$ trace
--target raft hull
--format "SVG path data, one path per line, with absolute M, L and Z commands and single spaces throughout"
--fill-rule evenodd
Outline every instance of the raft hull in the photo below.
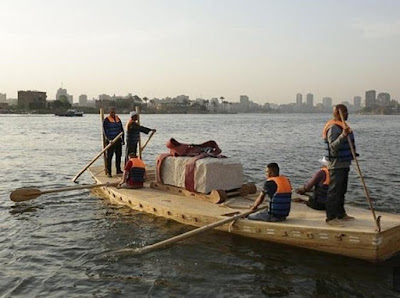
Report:
M 290 215 L 285 222 L 276 223 L 253 221 L 246 219 L 240 219 L 232 224 L 227 224 L 216 228 L 219 230 L 257 239 L 299 247 L 376 262 L 389 258 L 400 251 L 400 215 L 376 212 L 377 216 L 381 216 L 381 232 L 378 233 L 370 210 L 346 206 L 347 213 L 356 218 L 356 220 L 344 222 L 342 227 L 333 227 L 325 223 L 325 212 L 314 210 L 299 202 L 293 202 Z M 221 220 L 234 213 L 246 211 L 257 195 L 249 195 L 245 197 L 234 197 L 221 204 L 215 204 L 150 188 L 151 181 L 147 181 L 144 188 L 135 190 L 125 189 L 118 189 L 114 187 L 102 187 L 97 189 L 113 203 L 125 205 L 132 209 L 167 218 L 183 224 L 199 227 Z M 97 183 L 116 182 L 120 177 L 107 178 L 101 166 L 88 169 Z

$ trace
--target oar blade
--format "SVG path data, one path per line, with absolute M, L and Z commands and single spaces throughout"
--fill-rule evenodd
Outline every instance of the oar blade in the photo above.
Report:
M 20 202 L 34 199 L 40 196 L 41 195 L 41 191 L 39 189 L 27 188 L 21 188 L 13 191 L 10 195 L 10 199 L 15 202 Z

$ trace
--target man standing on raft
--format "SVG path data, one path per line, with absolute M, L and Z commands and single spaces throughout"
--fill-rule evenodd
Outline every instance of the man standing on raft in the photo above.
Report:
M 341 110 L 344 120 L 347 120 L 348 116 L 347 106 L 338 103 L 333 109 L 333 118 L 326 123 L 322 134 L 325 144 L 325 157 L 329 171 L 330 179 L 326 204 L 326 223 L 332 225 L 340 225 L 341 220 L 354 220 L 354 217 L 348 216 L 344 208 L 345 194 L 347 192 L 348 180 L 348 176 L 351 162 L 353 158 L 348 139 L 353 143 L 355 149 L 353 131 L 347 125 L 346 127 L 341 119 L 340 112 Z
M 142 126 L 141 127 L 138 123 L 138 116 L 136 112 L 132 111 L 130 114 L 130 118 L 126 126 L 127 135 L 126 140 L 126 156 L 125 161 L 126 163 L 129 159 L 129 154 L 134 153 L 137 157 L 137 149 L 140 136 L 140 132 L 147 134 L 151 131 L 156 132 L 156 129 L 152 129 Z

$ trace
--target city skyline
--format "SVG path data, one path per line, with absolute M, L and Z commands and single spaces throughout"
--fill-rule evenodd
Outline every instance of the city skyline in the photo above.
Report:
M 0 51 L 0 93 L 6 93 L 8 98 L 16 97 L 18 90 L 36 90 L 48 92 L 48 98 L 55 98 L 56 90 L 62 86 L 77 100 L 80 94 L 87 94 L 89 100 L 103 93 L 121 95 L 132 93 L 151 98 L 173 97 L 182 94 L 195 98 L 218 98 L 222 96 L 230 100 L 238 101 L 241 94 L 247 94 L 252 101 L 262 104 L 266 102 L 282 104 L 295 102 L 297 93 L 314 95 L 314 103 L 321 102 L 324 97 L 332 97 L 334 104 L 361 96 L 364 102 L 365 91 L 373 89 L 379 92 L 389 92 L 394 99 L 399 99 L 400 93 L 396 75 L 400 72 L 400 63 L 397 51 L 400 41 L 400 1 L 350 1 L 339 3 L 332 1 L 167 1 L 84 1 L 39 1 L 1 1 L 0 6 L 0 30 L 3 42 Z

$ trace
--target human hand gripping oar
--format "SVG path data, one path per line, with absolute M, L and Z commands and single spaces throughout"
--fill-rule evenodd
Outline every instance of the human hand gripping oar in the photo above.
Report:
M 38 197 L 43 194 L 59 192 L 69 191 L 81 189 L 88 189 L 105 186 L 114 186 L 118 185 L 119 182 L 115 182 L 113 183 L 95 184 L 89 185 L 85 185 L 68 187 L 48 190 L 41 191 L 41 190 L 33 188 L 20 188 L 13 191 L 10 195 L 10 199 L 15 202 L 20 202 L 34 199 Z
M 116 136 L 103 150 L 99 153 L 83 168 L 72 180 L 72 182 L 75 182 L 86 169 L 87 169 L 107 150 L 123 135 L 123 132 L 122 132 Z
M 381 231 L 380 220 L 380 215 L 377 219 L 369 194 L 369 193 L 362 174 L 361 171 L 358 161 L 357 157 L 353 144 L 349 135 L 347 135 L 347 140 L 349 144 L 353 158 L 355 162 L 364 192 L 374 219 L 377 229 L 378 233 L 379 232 Z M 343 113 L 341 109 L 338 109 L 340 116 L 342 122 L 345 128 L 349 128 L 344 118 Z
M 127 248 L 115 251 L 112 253 L 119 254 L 133 254 L 135 255 L 148 253 L 157 249 L 162 248 L 183 240 L 197 235 L 225 224 L 231 222 L 255 212 L 259 211 L 263 209 L 268 208 L 268 205 L 257 209 L 244 212 L 213 223 L 190 231 L 156 243 L 140 248 Z

